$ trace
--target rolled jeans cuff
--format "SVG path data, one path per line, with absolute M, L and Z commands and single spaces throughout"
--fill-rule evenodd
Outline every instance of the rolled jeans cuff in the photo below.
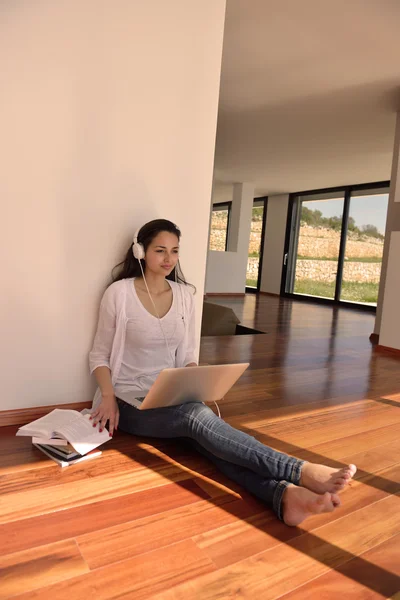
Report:
M 284 492 L 289 485 L 288 481 L 280 481 L 277 486 L 274 493 L 273 500 L 273 509 L 279 520 L 283 521 L 283 506 L 282 501 Z
M 284 493 L 289 484 L 289 482 L 284 480 L 279 482 L 274 493 L 273 500 L 273 509 L 275 513 L 282 522 L 283 520 L 283 504 L 282 502 Z M 293 464 L 291 476 L 290 481 L 292 483 L 296 485 L 300 485 L 301 473 L 302 467 L 305 461 L 301 460 L 296 460 Z
M 294 463 L 293 463 L 291 476 L 290 478 L 290 482 L 296 485 L 300 485 L 301 475 L 303 464 L 307 461 L 296 459 Z

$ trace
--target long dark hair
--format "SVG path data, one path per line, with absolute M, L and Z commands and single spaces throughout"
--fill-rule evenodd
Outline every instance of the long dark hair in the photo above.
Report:
M 180 230 L 175 224 L 168 220 L 162 219 L 157 219 L 147 223 L 141 227 L 136 240 L 143 245 L 145 252 L 152 241 L 159 233 L 164 232 L 174 233 L 180 241 L 181 234 Z M 114 267 L 112 271 L 112 282 L 130 278 L 142 276 L 142 271 L 139 264 L 139 260 L 134 257 L 132 249 L 132 245 L 130 245 L 126 253 L 125 259 Z M 196 287 L 187 282 L 182 271 L 178 260 L 177 264 L 170 274 L 166 276 L 166 279 L 191 286 L 196 291 Z M 144 272 L 145 270 L 145 260 L 140 260 Z

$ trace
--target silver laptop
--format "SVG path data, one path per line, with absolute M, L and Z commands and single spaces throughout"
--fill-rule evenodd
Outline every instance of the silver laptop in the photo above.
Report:
M 194 401 L 201 402 L 216 401 L 222 399 L 247 368 L 250 363 L 237 363 L 239 364 L 215 365 L 164 369 L 160 373 L 140 406 L 140 410 L 170 406 Z

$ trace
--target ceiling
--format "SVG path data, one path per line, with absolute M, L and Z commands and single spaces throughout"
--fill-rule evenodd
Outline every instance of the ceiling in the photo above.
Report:
M 396 111 L 400 109 L 400 0 L 279 0 L 227 0 L 215 164 L 215 192 L 218 200 L 224 200 L 231 192 L 233 182 L 254 182 L 257 195 L 293 192 L 335 186 L 385 180 L 390 178 Z

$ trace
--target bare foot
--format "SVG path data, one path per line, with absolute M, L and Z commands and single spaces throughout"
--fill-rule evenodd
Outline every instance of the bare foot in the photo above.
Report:
M 300 485 L 316 493 L 321 494 L 325 493 L 325 492 L 336 493 L 340 491 L 348 484 L 355 474 L 357 470 L 356 466 L 351 464 L 341 469 L 337 469 L 314 463 L 305 462 L 302 468 L 300 481 Z
M 285 523 L 290 526 L 297 526 L 310 516 L 326 512 L 332 512 L 336 507 L 340 506 L 340 499 L 337 494 L 327 492 L 321 495 L 308 490 L 304 488 L 289 484 L 284 493 L 283 498 L 283 519 Z

